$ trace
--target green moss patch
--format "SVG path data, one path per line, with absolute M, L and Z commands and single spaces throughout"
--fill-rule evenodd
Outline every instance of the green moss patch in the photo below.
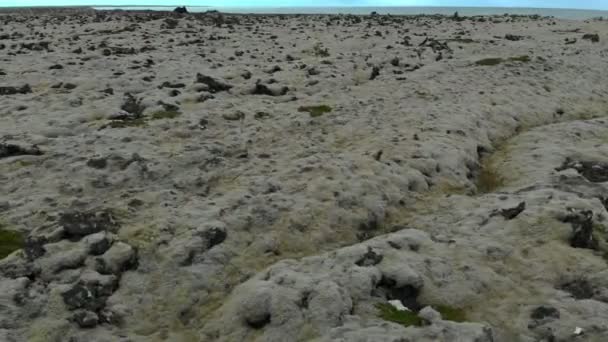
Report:
M 438 305 L 440 306 L 433 306 L 434 309 L 441 314 L 443 320 L 447 320 L 457 322 L 463 322 L 467 321 L 466 313 L 463 309 L 450 307 L 448 306 Z
M 476 65 L 483 66 L 492 66 L 497 65 L 503 62 L 503 59 L 501 58 L 488 58 L 480 60 L 479 60 L 475 62 Z
M 504 185 L 504 179 L 497 174 L 492 165 L 488 164 L 483 166 L 481 170 L 477 180 L 477 187 L 478 193 L 490 193 Z
M 384 303 L 380 303 L 375 306 L 379 311 L 379 317 L 385 320 L 397 323 L 407 327 L 410 326 L 421 326 L 425 323 L 424 319 L 420 318 L 416 313 L 409 311 L 402 311 L 398 310 L 390 304 Z
M 0 259 L 4 258 L 11 254 L 11 253 L 24 247 L 25 240 L 21 234 L 17 232 L 4 229 L 0 224 Z
M 302 106 L 298 108 L 299 113 L 300 112 L 307 112 L 311 115 L 310 116 L 314 118 L 322 116 L 325 113 L 331 112 L 332 108 L 326 105 L 319 105 L 317 106 Z
M 508 61 L 519 62 L 526 63 L 531 61 L 530 57 L 526 55 L 521 55 L 523 56 L 510 57 L 508 60 Z
M 178 111 L 159 111 L 152 114 L 151 117 L 152 120 L 167 119 L 172 119 L 177 117 L 181 115 L 182 114 Z
M 494 66 L 507 61 L 512 62 L 523 62 L 521 63 L 529 62 L 531 61 L 530 57 L 526 55 L 521 55 L 523 56 L 518 56 L 507 58 L 509 59 L 497 58 L 488 58 L 476 61 L 475 64 L 479 66 Z

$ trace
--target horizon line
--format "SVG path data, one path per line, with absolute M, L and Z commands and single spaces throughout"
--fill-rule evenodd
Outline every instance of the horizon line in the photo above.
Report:
M 6 6 L 0 4 L 0 8 L 81 8 L 104 7 L 161 7 L 173 8 L 176 7 L 189 7 L 194 8 L 198 7 L 209 8 L 492 8 L 519 9 L 566 10 L 591 11 L 608 12 L 608 9 L 575 8 L 555 7 L 530 7 L 508 6 L 439 6 L 435 5 L 419 6 L 410 6 L 406 5 L 402 6 L 363 6 L 353 5 L 349 6 L 345 5 L 319 6 L 309 6 L 305 5 L 299 6 L 271 6 L 267 5 L 249 6 L 225 6 L 203 5 L 184 5 L 180 4 L 172 5 L 128 5 L 95 4 L 83 5 L 60 5 Z

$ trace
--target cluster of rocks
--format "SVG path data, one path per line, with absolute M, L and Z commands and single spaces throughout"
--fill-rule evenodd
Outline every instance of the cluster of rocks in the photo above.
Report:
M 0 261 L 0 287 L 4 289 L 11 288 L 12 302 L 7 308 L 8 313 L 21 318 L 10 322 L 3 320 L 3 329 L 27 329 L 29 322 L 45 314 L 44 304 L 53 301 L 56 296 L 60 296 L 65 309 L 55 312 L 57 320 L 63 318 L 75 323 L 82 328 L 92 328 L 99 324 L 120 324 L 121 319 L 120 314 L 106 306 L 106 301 L 119 287 L 122 274 L 137 267 L 138 261 L 136 249 L 119 239 L 115 234 L 121 227 L 109 210 L 95 210 L 85 212 L 71 211 L 60 214 L 56 222 L 38 228 L 27 237 L 24 247 Z

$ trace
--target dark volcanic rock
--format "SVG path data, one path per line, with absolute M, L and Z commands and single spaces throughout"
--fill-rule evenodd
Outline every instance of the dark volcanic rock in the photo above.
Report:
M 77 238 L 103 231 L 111 231 L 117 228 L 118 225 L 110 212 L 104 210 L 97 212 L 68 212 L 61 214 L 59 221 L 59 225 L 63 227 L 67 237 L 73 237 Z
M 202 233 L 203 237 L 207 240 L 207 247 L 208 249 L 221 243 L 226 239 L 227 235 L 226 231 L 224 229 L 220 228 L 212 228 Z
M 184 6 L 180 7 L 176 7 L 173 11 L 173 12 L 182 14 L 186 14 L 189 13 L 186 7 Z
M 380 68 L 376 66 L 375 65 L 372 69 L 372 71 L 369 79 L 372 80 L 373 80 L 378 76 L 380 75 Z
M 276 65 L 271 68 L 267 70 L 266 69 L 266 73 L 272 74 L 279 71 L 283 71 L 282 70 L 278 65 Z
M 61 294 L 66 305 L 70 310 L 83 309 L 94 311 L 102 309 L 105 305 L 107 298 L 111 293 L 106 293 L 101 289 L 97 288 L 91 284 L 78 283 L 69 290 Z
M 562 222 L 571 223 L 573 231 L 570 240 L 570 244 L 572 247 L 579 248 L 598 249 L 599 244 L 593 233 L 593 211 L 581 211 L 579 212 L 572 213 L 562 218 Z
M 199 73 L 197 73 L 196 78 L 196 82 L 198 83 L 202 83 L 208 86 L 209 90 L 209 92 L 214 93 L 230 90 L 233 86 L 226 84 L 215 79 L 209 76 L 203 75 Z
M 599 183 L 608 182 L 608 163 L 595 162 L 591 161 L 575 161 L 568 158 L 560 167 L 556 168 L 557 171 L 561 171 L 567 169 L 572 168 L 576 170 L 585 178 L 590 182 Z
M 0 95 L 6 95 L 25 94 L 32 93 L 31 87 L 27 84 L 21 87 L 3 86 L 0 87 Z
M 379 264 L 383 259 L 383 255 L 377 253 L 373 251 L 371 247 L 370 248 L 369 246 L 367 251 L 360 259 L 355 262 L 356 265 L 365 267 L 369 266 L 373 266 Z
M 437 40 L 433 38 L 428 38 L 428 37 L 418 46 L 430 47 L 433 51 L 434 52 L 442 51 L 444 50 L 448 52 L 452 52 L 448 45 L 447 42 L 442 42 Z
M 12 144 L 8 144 L 0 143 L 0 158 L 6 158 L 15 156 L 26 155 L 41 155 L 43 154 L 37 146 L 35 146 L 28 148 Z
M 98 315 L 93 312 L 85 310 L 77 310 L 72 317 L 72 320 L 76 323 L 82 328 L 91 328 L 95 327 L 98 323 L 99 319 Z
M 92 158 L 87 161 L 87 166 L 98 169 L 104 169 L 107 165 L 107 159 L 105 158 Z
M 289 91 L 289 87 L 283 87 L 279 89 L 272 89 L 258 81 L 255 86 L 255 87 L 251 93 L 251 94 L 256 95 L 281 96 L 284 95 Z
M 421 309 L 422 305 L 418 302 L 417 298 L 419 294 L 419 289 L 412 285 L 408 285 L 398 286 L 395 280 L 383 276 L 381 280 L 377 285 L 377 289 L 383 291 L 386 299 L 391 300 L 397 299 L 401 301 L 404 306 L 413 311 L 417 311 Z
M 512 208 L 502 209 L 496 213 L 504 217 L 506 220 L 510 220 L 515 218 L 516 217 L 522 212 L 524 211 L 526 207 L 525 202 L 520 202 L 516 207 Z
M 166 88 L 170 88 L 174 89 L 179 88 L 184 88 L 186 85 L 182 83 L 173 83 L 166 81 L 159 86 L 159 89 Z
M 108 237 L 107 235 L 99 239 L 91 242 L 89 244 L 89 254 L 96 256 L 104 254 L 107 250 L 111 247 L 112 243 Z
M 130 93 L 126 93 L 125 96 L 126 97 L 124 102 L 121 106 L 121 109 L 129 113 L 134 115 L 136 117 L 140 117 L 143 113 L 146 107 L 145 106 L 141 104 L 142 100 L 143 99 L 137 99 L 132 95 Z M 122 118 L 123 120 L 129 118 Z
M 589 299 L 593 297 L 595 293 L 593 286 L 586 279 L 580 278 L 574 280 L 562 283 L 557 288 L 561 290 L 565 291 L 571 294 L 573 298 L 578 299 Z
M 523 39 L 525 37 L 511 34 L 506 34 L 505 37 L 505 39 L 512 41 L 518 41 Z
M 532 319 L 541 320 L 546 318 L 559 319 L 560 315 L 559 310 L 551 306 L 539 306 L 532 311 L 530 316 Z
M 599 42 L 600 39 L 598 34 L 584 34 L 582 38 L 582 39 L 587 40 L 589 40 L 594 43 Z
M 560 313 L 558 309 L 551 306 L 542 305 L 537 307 L 531 312 L 530 317 L 532 320 L 528 325 L 528 329 L 534 329 L 540 326 L 560 318 Z
M 42 237 L 37 237 L 29 236 L 25 242 L 24 251 L 27 259 L 31 261 L 40 257 L 44 255 L 46 252 L 44 245 L 48 242 L 46 238 Z
M 250 71 L 246 70 L 242 73 L 241 72 L 241 77 L 242 77 L 247 80 L 251 78 L 252 77 L 252 73 Z
M 46 42 L 42 41 L 42 42 L 22 43 L 20 45 L 22 49 L 24 49 L 34 51 L 42 51 L 44 50 L 49 51 L 49 48 L 50 42 Z
M 202 94 L 195 100 L 199 103 L 201 103 L 211 99 L 212 99 L 216 98 L 212 95 L 210 94 Z

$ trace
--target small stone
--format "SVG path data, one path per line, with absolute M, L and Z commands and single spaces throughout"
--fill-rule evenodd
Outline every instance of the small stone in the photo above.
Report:
M 245 120 L 244 119 L 246 114 L 241 111 L 236 111 L 231 113 L 226 113 L 221 116 L 226 120 L 231 121 Z
M 249 71 L 245 70 L 242 74 L 241 72 L 241 77 L 242 77 L 247 80 L 251 78 L 252 77 L 252 73 Z
M 559 310 L 551 306 L 539 306 L 534 309 L 531 313 L 531 317 L 532 319 L 541 320 L 546 318 L 555 319 L 559 319 L 560 315 Z
M 102 274 L 119 274 L 127 270 L 135 268 L 137 265 L 137 254 L 134 248 L 127 244 L 122 242 L 116 242 L 104 254 L 96 258 L 96 270 Z
M 202 103 L 207 101 L 208 100 L 216 98 L 213 95 L 204 93 L 206 94 L 204 94 L 200 95 L 196 100 L 198 103 Z
M 511 34 L 506 34 L 505 37 L 506 40 L 514 41 L 518 41 L 523 39 L 525 37 Z
M 79 311 L 75 312 L 72 318 L 81 328 L 91 328 L 95 327 L 98 323 L 99 319 L 97 315 L 93 312 L 84 310 L 77 310 Z
M 380 75 L 380 68 L 376 66 L 375 65 L 372 69 L 372 72 L 369 79 L 372 80 L 373 80 L 378 76 Z
M 110 247 L 113 241 L 107 236 L 109 235 L 105 232 L 98 232 L 100 233 L 93 234 L 85 237 L 84 240 L 88 247 L 89 253 L 90 254 L 95 256 L 104 254 Z
M 499 211 L 500 215 L 504 217 L 506 220 L 510 220 L 516 218 L 519 214 L 525 210 L 526 206 L 525 207 L 525 202 L 520 202 L 516 207 L 512 208 L 503 209 Z
M 276 65 L 266 71 L 266 73 L 272 74 L 279 71 L 283 71 L 282 70 L 278 65 Z
M 281 96 L 286 94 L 289 90 L 289 88 L 285 86 L 281 88 L 273 87 L 272 89 L 268 86 L 263 84 L 258 81 L 255 86 L 255 87 L 251 93 L 253 95 L 260 95 L 277 96 Z
M 92 292 L 88 288 L 82 284 L 76 284 L 69 290 L 61 294 L 63 298 L 65 304 L 67 305 L 68 309 L 72 310 L 82 308 L 90 307 L 90 304 L 94 301 L 94 296 Z
M 431 323 L 441 321 L 442 317 L 441 314 L 430 306 L 425 307 L 419 311 L 418 316 L 426 321 L 431 322 Z
M 317 75 L 321 74 L 320 73 L 316 68 L 312 67 L 307 70 L 308 75 L 312 76 Z
M 104 169 L 107 165 L 107 159 L 105 158 L 92 158 L 94 159 L 89 159 L 87 162 L 87 166 L 97 169 Z
M 207 247 L 208 249 L 221 243 L 226 239 L 227 235 L 225 229 L 215 227 L 205 231 L 202 233 L 203 237 L 207 240 L 208 244 Z
M 214 93 L 230 90 L 233 86 L 226 84 L 215 79 L 209 76 L 208 76 L 198 73 L 196 76 L 196 82 L 205 84 L 208 86 L 209 92 Z

